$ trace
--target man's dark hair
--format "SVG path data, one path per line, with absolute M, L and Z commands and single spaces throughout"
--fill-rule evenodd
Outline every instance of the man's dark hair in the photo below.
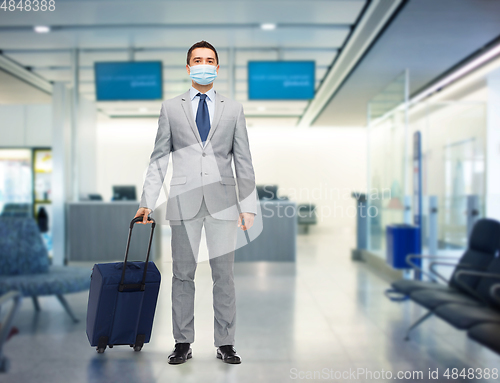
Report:
M 193 50 L 197 48 L 206 48 L 210 49 L 215 53 L 215 57 L 217 62 L 217 65 L 219 65 L 219 61 L 217 52 L 213 45 L 212 45 L 208 42 L 204 40 L 201 41 L 196 43 L 189 48 L 187 55 L 187 65 L 190 65 L 190 61 L 192 53 Z

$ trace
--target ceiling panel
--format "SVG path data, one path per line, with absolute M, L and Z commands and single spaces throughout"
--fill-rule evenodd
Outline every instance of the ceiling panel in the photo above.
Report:
M 31 66 L 29 65 L 38 66 L 71 66 L 71 56 L 69 52 L 55 52 L 48 54 L 33 53 L 27 52 L 25 53 L 13 53 L 8 56 L 18 62 L 24 66 Z
M 8 17 L 0 19 L 2 25 L 15 26 L 48 24 L 76 26 L 114 23 L 137 24 L 148 24 L 159 23 L 192 25 L 209 23 L 214 24 L 275 22 L 280 23 L 326 23 L 349 24 L 354 23 L 366 1 L 360 0 L 330 1 L 320 0 L 264 0 L 242 1 L 237 0 L 213 1 L 208 2 L 204 1 L 166 0 L 154 1 L 118 0 L 112 1 L 108 0 L 92 1 L 78 0 L 68 1 L 56 0 L 57 12 L 47 13 L 11 12 Z
M 480 0 L 420 0 L 408 2 L 378 40 L 323 110 L 311 126 L 366 126 L 366 117 L 367 103 L 405 69 L 409 68 L 411 94 L 419 89 L 500 35 L 500 1 Z
M 309 101 L 248 101 L 247 66 L 249 60 L 313 60 L 316 64 L 316 89 L 351 32 L 367 1 L 361 0 L 333 1 L 319 0 L 299 1 L 291 0 L 213 1 L 209 3 L 202 1 L 94 1 L 58 0 L 57 12 L 34 14 L 0 14 L 0 47 L 5 55 L 26 67 L 34 67 L 34 72 L 50 81 L 62 81 L 72 87 L 72 49 L 79 48 L 79 83 L 81 95 L 95 100 L 93 65 L 97 61 L 160 60 L 164 66 L 164 99 L 172 98 L 188 90 L 192 83 L 185 69 L 187 49 L 196 41 L 207 40 L 217 48 L 221 64 L 214 87 L 221 93 L 242 102 L 249 116 L 257 116 L 255 122 L 262 122 L 267 114 L 275 123 L 280 115 L 283 121 L 296 121 L 307 105 Z M 109 114 L 148 115 L 157 113 L 156 102 L 147 103 L 137 102 L 115 103 L 98 103 L 101 110 Z M 33 25 L 49 25 L 54 29 L 49 34 L 37 34 L 32 31 Z M 275 30 L 262 30 L 261 23 L 277 23 Z M 230 52 L 234 52 L 234 68 L 230 68 Z M 235 73 L 233 88 L 229 77 L 231 72 Z
M 0 71 L 0 104 L 13 104 L 50 103 L 52 98 L 51 95 L 41 91 L 1 70 Z

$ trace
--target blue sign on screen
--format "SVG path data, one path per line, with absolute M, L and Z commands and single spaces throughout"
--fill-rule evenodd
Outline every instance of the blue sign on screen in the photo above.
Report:
M 248 61 L 248 98 L 251 100 L 297 100 L 312 99 L 314 96 L 315 74 L 315 61 Z
M 95 62 L 95 75 L 96 97 L 97 101 L 132 100 L 157 100 L 163 98 L 162 79 L 162 61 L 144 62 Z

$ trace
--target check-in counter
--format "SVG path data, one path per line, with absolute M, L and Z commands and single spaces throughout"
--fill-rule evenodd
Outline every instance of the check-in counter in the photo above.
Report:
M 123 261 L 125 255 L 129 226 L 139 207 L 139 201 L 118 201 L 114 202 L 92 201 L 68 202 L 66 206 L 67 221 L 66 230 L 68 261 L 93 261 L 97 263 L 106 262 Z M 129 253 L 129 260 L 145 260 L 150 233 L 151 225 L 134 224 Z M 150 259 L 154 261 L 158 241 L 154 240 L 152 245 Z M 155 239 L 161 238 L 158 224 L 155 229 Z
M 235 253 L 235 261 L 276 261 L 295 262 L 296 258 L 297 216 L 297 207 L 296 203 L 288 200 L 259 200 L 262 217 L 262 230 L 256 238 L 252 238 L 252 234 L 250 232 L 250 243 L 237 249 Z M 242 230 L 238 228 L 240 237 L 244 235 Z M 249 232 L 253 231 L 252 227 Z
M 122 261 L 124 258 L 130 222 L 135 215 L 139 206 L 139 201 L 119 201 L 113 202 L 91 201 L 67 202 L 67 237 L 68 261 L 92 261 L 97 263 Z M 297 204 L 288 200 L 260 200 L 261 230 L 259 234 L 252 234 L 258 225 L 249 230 L 251 242 L 237 249 L 235 253 L 235 261 L 278 261 L 295 262 L 296 256 L 297 221 Z M 151 225 L 135 224 L 133 231 L 129 253 L 129 260 L 145 260 Z M 151 251 L 150 261 L 160 257 L 162 247 L 161 240 L 161 223 L 158 219 Z M 243 230 L 238 229 L 238 236 L 246 243 Z M 156 214 L 162 214 L 165 212 L 159 208 Z

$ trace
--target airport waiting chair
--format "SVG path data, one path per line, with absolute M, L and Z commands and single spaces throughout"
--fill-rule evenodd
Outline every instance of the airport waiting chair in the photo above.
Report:
M 28 217 L 32 216 L 32 204 L 26 203 L 6 203 L 3 208 L 2 213 L 1 211 L 1 216 L 18 217 Z
M 407 256 L 407 262 L 416 270 L 429 277 L 432 281 L 426 281 L 406 279 L 399 280 L 392 283 L 390 292 L 409 297 L 410 294 L 420 290 L 437 290 L 445 292 L 443 293 L 454 292 L 461 289 L 454 280 L 453 275 L 460 270 L 465 269 L 480 271 L 484 271 L 493 259 L 500 245 L 500 222 L 492 219 L 483 218 L 478 220 L 474 226 L 468 241 L 468 247 L 457 263 L 443 262 L 441 260 L 455 260 L 457 259 L 445 256 L 411 254 Z M 452 276 L 449 281 L 436 270 L 436 266 L 447 266 L 456 267 Z M 430 264 L 430 270 L 426 271 L 412 261 L 414 258 L 424 258 L 432 260 Z M 477 284 L 478 278 L 471 277 L 468 283 L 472 285 Z M 443 283 L 438 282 L 438 278 Z
M 50 265 L 48 253 L 35 220 L 31 217 L 0 216 L 0 295 L 14 290 L 21 292 L 24 297 L 31 297 L 36 311 L 40 311 L 38 296 L 55 295 L 74 322 L 78 322 L 63 294 L 73 293 L 88 290 L 90 286 L 90 279 L 91 271 L 76 267 Z
M 429 309 L 432 310 L 444 304 L 453 303 L 471 305 L 478 305 L 480 301 L 480 296 L 475 290 L 483 279 L 480 274 L 474 274 L 490 270 L 499 261 L 495 256 L 500 247 L 500 223 L 493 220 L 483 220 L 475 225 L 471 235 L 469 248 L 464 255 L 462 264 L 456 267 L 450 280 L 449 288 L 445 290 L 434 291 L 425 289 L 412 292 L 409 296 L 412 300 Z M 459 281 L 458 277 L 459 274 L 463 276 Z M 466 270 L 470 272 L 466 274 L 462 273 Z
M 484 323 L 478 324 L 472 327 L 468 331 L 468 336 L 472 339 L 493 351 L 500 354 L 500 323 L 491 323 L 488 322 Z M 493 299 L 500 303 L 500 298 L 496 292 L 500 290 L 500 282 L 491 287 L 490 292 Z
M 500 324 L 500 303 L 492 293 L 493 288 L 500 280 L 500 258 L 496 257 L 490 264 L 486 272 L 469 271 L 463 270 L 457 273 L 456 279 L 458 283 L 462 285 L 463 289 L 468 291 L 469 296 L 476 297 L 476 304 L 472 305 L 455 302 L 442 304 L 435 308 L 434 313 L 439 317 L 458 329 L 469 329 L 477 325 L 491 322 Z M 471 276 L 481 278 L 474 290 L 462 279 Z
M 500 354 L 500 324 L 496 323 L 482 323 L 471 328 L 468 332 L 468 337 L 485 346 L 496 353 Z
M 500 349 L 499 338 L 492 337 L 489 341 L 484 337 L 497 326 L 489 326 L 495 324 L 500 326 L 500 301 L 494 292 L 499 289 L 500 271 L 500 257 L 496 257 L 490 263 L 486 271 L 482 272 L 467 270 L 459 270 L 453 276 L 455 283 L 461 288 L 460 292 L 456 292 L 452 299 L 445 299 L 441 295 L 441 301 L 438 305 L 430 293 L 426 296 L 433 303 L 424 302 L 422 291 L 417 291 L 409 295 L 411 299 L 425 307 L 432 307 L 424 317 L 419 319 L 416 324 L 412 325 L 407 333 L 406 339 L 408 339 L 410 331 L 433 314 L 458 329 L 471 331 L 468 335 L 491 348 Z M 471 277 L 479 279 L 474 288 L 470 285 Z
M 481 281 L 481 275 L 464 274 L 464 272 L 474 273 L 487 271 L 492 263 L 496 260 L 495 256 L 500 248 L 500 222 L 492 219 L 484 218 L 478 220 L 474 226 L 468 241 L 468 247 L 457 263 L 431 261 L 429 272 L 414 264 L 410 259 L 418 257 L 442 260 L 442 257 L 432 256 L 408 255 L 407 260 L 414 269 L 422 272 L 434 280 L 429 282 L 414 280 L 402 280 L 392 283 L 392 290 L 430 310 L 408 328 L 405 339 L 409 339 L 410 332 L 433 315 L 438 307 L 448 304 L 456 304 L 467 307 L 474 306 L 481 306 L 483 303 L 475 290 Z M 435 269 L 439 266 L 451 266 L 455 268 L 449 281 Z M 437 279 L 447 282 L 446 284 L 438 283 Z M 458 278 L 459 274 L 461 278 L 459 282 Z

